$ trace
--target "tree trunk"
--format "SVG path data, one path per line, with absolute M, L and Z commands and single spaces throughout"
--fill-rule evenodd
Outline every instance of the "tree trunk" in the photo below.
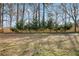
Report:
M 12 27 L 12 23 L 13 11 L 13 4 L 9 4 L 9 12 L 10 22 L 9 26 L 10 24 L 10 29 Z
M 18 23 L 19 17 L 19 4 L 17 2 L 17 16 L 16 23 Z
M 64 18 L 65 22 L 65 33 L 66 31 L 66 12 L 65 15 L 65 20 Z
M 45 21 L 45 4 L 43 2 L 43 23 L 42 21 L 43 25 L 42 25 L 44 29 L 45 25 L 45 23 L 44 25 Z
M 24 21 L 24 16 L 25 8 L 25 4 L 24 2 L 23 7 L 22 17 L 21 21 L 22 20 L 23 23 Z M 23 30 L 24 28 L 24 26 L 22 25 Z
M 4 2 L 2 5 L 2 33 L 3 31 L 3 19 L 4 13 L 3 15 L 4 11 Z
M 0 30 L 2 26 L 1 24 L 1 20 L 2 10 L 1 12 L 2 8 L 2 4 L 0 2 Z
M 38 17 L 39 25 L 39 29 L 40 27 L 40 2 L 38 5 L 38 10 L 39 10 L 38 15 L 39 19 Z
M 10 29 L 12 26 L 12 15 L 10 15 Z

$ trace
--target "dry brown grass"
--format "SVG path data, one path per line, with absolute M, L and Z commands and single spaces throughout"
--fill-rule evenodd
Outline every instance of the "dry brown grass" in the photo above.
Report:
M 0 28 L 0 32 L 3 32 L 3 30 L 4 29 Z
M 79 34 L 0 34 L 0 55 L 79 55 Z

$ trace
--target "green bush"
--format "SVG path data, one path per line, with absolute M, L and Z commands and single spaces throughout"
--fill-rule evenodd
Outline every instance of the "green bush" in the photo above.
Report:
M 39 28 L 39 23 L 36 19 L 32 19 L 34 20 L 30 23 L 25 24 L 25 21 L 19 20 L 21 21 L 17 22 L 14 28 L 11 28 L 12 31 L 19 32 L 19 30 L 28 30 L 26 29 L 32 30 L 36 30 L 37 31 L 39 29 L 44 29 L 42 30 L 49 29 L 50 29 L 50 31 L 51 33 L 51 30 L 58 31 L 64 30 L 62 31 L 67 30 L 68 30 L 72 28 L 72 23 L 68 23 L 59 25 L 57 23 L 53 23 L 51 19 L 47 21 L 44 22 L 44 25 L 42 21 L 40 22 L 40 26 Z
M 63 30 L 68 30 L 72 28 L 72 23 L 66 23 L 66 25 L 63 25 L 62 29 L 63 27 Z
M 23 30 L 25 25 L 25 22 L 21 20 L 18 22 L 17 21 L 15 28 L 19 30 Z
M 52 24 L 52 20 L 48 20 L 46 28 L 47 26 L 48 29 L 52 29 L 53 28 Z
M 54 31 L 59 30 L 70 30 L 72 27 L 72 23 L 67 23 L 62 25 L 55 24 L 57 25 L 54 25 L 53 29 Z

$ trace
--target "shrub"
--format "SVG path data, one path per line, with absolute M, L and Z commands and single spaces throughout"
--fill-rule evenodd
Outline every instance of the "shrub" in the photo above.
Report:
M 10 28 L 11 31 L 12 29 L 12 32 L 19 32 L 18 29 L 14 28 Z
M 24 26 L 25 22 L 21 20 L 18 22 L 17 21 L 15 28 L 19 30 L 23 30 L 24 28 Z

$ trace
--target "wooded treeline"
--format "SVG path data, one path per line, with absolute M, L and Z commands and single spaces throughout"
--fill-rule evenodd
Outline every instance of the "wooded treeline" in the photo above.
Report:
M 50 3 L 16 3 L 18 4 L 14 3 L 0 3 L 0 29 L 2 29 L 2 30 L 7 27 L 8 29 L 9 27 L 12 31 L 16 32 L 23 31 L 27 31 L 25 32 L 30 31 L 28 32 L 34 31 L 38 31 L 53 32 L 64 32 L 62 31 L 66 32 L 68 31 L 71 32 L 78 32 L 79 30 L 79 4 L 77 3 L 65 3 L 67 4 L 63 3 L 57 3 L 59 4 L 53 3 L 54 4 Z

